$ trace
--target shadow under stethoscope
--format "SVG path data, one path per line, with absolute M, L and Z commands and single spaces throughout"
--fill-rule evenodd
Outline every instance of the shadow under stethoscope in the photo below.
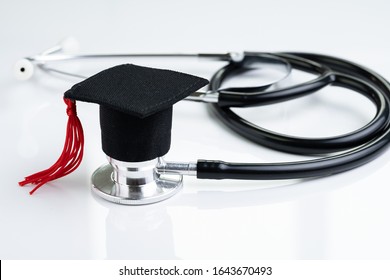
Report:
M 243 191 L 230 191 L 228 185 L 232 185 L 232 181 L 226 181 L 224 190 L 214 191 L 200 191 L 193 193 L 183 192 L 163 202 L 144 206 L 125 206 L 108 203 L 95 195 L 95 199 L 103 206 L 110 209 L 106 219 L 106 250 L 108 259 L 175 259 L 179 258 L 176 253 L 175 246 L 176 246 L 173 232 L 174 222 L 169 212 L 175 207 L 194 207 L 201 210 L 224 209 L 255 206 L 296 201 L 312 196 L 330 193 L 347 187 L 384 167 L 387 163 L 387 152 L 376 160 L 361 167 L 348 172 L 319 179 L 303 180 L 275 181 L 271 183 L 263 182 L 250 182 L 236 181 L 236 185 L 242 183 L 247 190 Z M 208 185 L 208 189 L 215 189 L 210 181 L 202 181 L 202 188 Z M 304 224 L 297 222 L 297 227 Z M 192 188 L 192 181 L 188 187 Z M 319 231 L 318 236 L 323 236 Z

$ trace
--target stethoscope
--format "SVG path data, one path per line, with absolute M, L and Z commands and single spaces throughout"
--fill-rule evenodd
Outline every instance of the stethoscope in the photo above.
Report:
M 86 78 L 81 75 L 50 67 L 50 62 L 58 61 L 105 58 L 158 57 L 195 57 L 223 61 L 227 64 L 213 74 L 207 91 L 194 93 L 187 98 L 188 100 L 205 102 L 223 123 L 242 136 L 260 145 L 284 152 L 303 155 L 319 156 L 316 159 L 278 163 L 236 163 L 213 160 L 200 160 L 188 163 L 166 162 L 161 158 L 146 162 L 136 163 L 121 162 L 114 159 L 109 159 L 110 164 L 99 168 L 92 177 L 92 189 L 98 195 L 113 202 L 127 204 L 147 204 L 163 200 L 175 194 L 182 186 L 182 175 L 193 175 L 200 179 L 230 179 L 255 180 L 300 179 L 327 176 L 349 170 L 364 164 L 378 156 L 389 145 L 390 135 L 389 123 L 390 119 L 390 84 L 382 76 L 367 68 L 346 60 L 330 56 L 308 53 L 267 53 L 257 52 L 206 54 L 106 54 L 76 55 L 60 53 L 65 49 L 63 44 L 52 48 L 35 56 L 27 57 L 17 63 L 15 68 L 18 78 L 27 79 L 31 77 L 35 66 L 44 71 L 81 78 Z M 243 118 L 234 112 L 231 108 L 261 106 L 289 100 L 311 94 L 329 85 L 350 89 L 368 98 L 376 107 L 376 113 L 373 119 L 364 126 L 354 131 L 339 136 L 322 138 L 308 138 L 285 135 L 265 129 Z M 222 88 L 224 80 L 259 66 L 259 65 L 277 68 L 284 73 L 278 80 L 259 86 Z M 147 181 L 155 181 L 156 189 L 152 191 L 140 188 L 128 188 L 126 184 L 118 186 L 113 177 L 126 182 L 129 178 L 142 176 Z M 315 78 L 297 85 L 282 86 L 293 69 L 315 74 Z M 165 173 L 170 178 L 162 178 Z

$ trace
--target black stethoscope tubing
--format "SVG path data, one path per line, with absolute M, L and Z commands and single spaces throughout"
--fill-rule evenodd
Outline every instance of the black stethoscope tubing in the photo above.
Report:
M 245 59 L 240 63 L 232 62 L 215 73 L 210 82 L 210 90 L 219 92 L 219 102 L 209 105 L 217 117 L 226 125 L 242 136 L 258 144 L 274 149 L 290 153 L 308 155 L 324 155 L 320 158 L 311 160 L 280 163 L 234 163 L 212 160 L 197 160 L 197 177 L 204 179 L 244 179 L 255 180 L 294 179 L 326 176 L 346 171 L 359 166 L 373 159 L 382 152 L 388 146 L 390 139 L 390 100 L 390 85 L 385 79 L 373 71 L 349 61 L 329 56 L 305 53 L 272 53 L 289 62 L 293 68 L 320 75 L 315 79 L 303 84 L 282 89 L 255 93 L 237 89 L 220 89 L 224 79 L 250 65 L 257 53 L 246 53 Z M 231 107 L 245 107 L 265 105 L 284 101 L 310 94 L 327 85 L 331 85 L 351 89 L 369 98 L 375 105 L 377 109 L 375 117 L 365 126 L 355 131 L 340 136 L 314 139 L 289 136 L 267 130 L 256 125 L 242 118 L 232 111 Z

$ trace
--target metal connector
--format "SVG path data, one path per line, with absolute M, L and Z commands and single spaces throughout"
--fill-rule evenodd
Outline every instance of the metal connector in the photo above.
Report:
M 230 52 L 226 53 L 204 53 L 198 54 L 198 57 L 201 59 L 208 60 L 233 62 L 237 63 L 242 61 L 244 59 L 245 55 L 243 52 Z
M 165 162 L 163 158 L 161 156 L 158 160 L 157 169 L 160 174 L 167 174 L 174 173 L 183 175 L 196 176 L 197 174 L 197 163 L 195 162 Z
M 212 91 L 209 91 L 205 92 L 195 92 L 190 95 L 183 100 L 189 101 L 192 101 L 208 103 L 218 103 L 219 93 L 217 92 Z

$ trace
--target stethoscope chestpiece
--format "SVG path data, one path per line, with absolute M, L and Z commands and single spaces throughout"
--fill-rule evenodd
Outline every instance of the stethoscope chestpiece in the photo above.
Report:
M 183 176 L 178 173 L 167 173 L 159 171 L 159 166 L 163 165 L 163 159 L 161 158 L 140 162 L 125 162 L 116 160 L 108 157 L 109 163 L 99 168 L 93 173 L 91 181 L 93 193 L 109 201 L 120 204 L 135 205 L 144 205 L 159 202 L 168 198 L 179 192 L 183 185 Z

